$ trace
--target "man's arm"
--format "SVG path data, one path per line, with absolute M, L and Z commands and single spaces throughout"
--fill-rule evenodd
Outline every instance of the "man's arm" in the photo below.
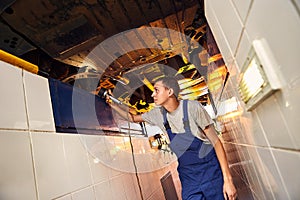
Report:
M 131 111 L 130 113 L 130 108 L 128 106 L 122 105 L 118 105 L 114 103 L 109 103 L 114 110 L 123 118 L 131 122 L 144 122 L 144 120 L 142 118 L 141 114 L 133 114 Z
M 207 137 L 210 141 L 212 145 L 213 145 L 218 159 L 220 164 L 223 175 L 224 183 L 223 190 L 224 194 L 224 198 L 227 199 L 232 200 L 230 199 L 235 199 L 237 195 L 237 192 L 235 187 L 233 183 L 232 177 L 230 172 L 226 155 L 225 151 L 221 142 L 213 126 L 214 125 L 210 125 L 206 127 L 204 131 Z M 227 194 L 228 198 L 226 196 Z

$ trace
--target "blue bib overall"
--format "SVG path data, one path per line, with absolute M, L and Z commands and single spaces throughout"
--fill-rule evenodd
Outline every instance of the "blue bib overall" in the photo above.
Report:
M 163 111 L 164 125 L 169 137 L 170 141 L 170 146 L 171 150 L 175 153 L 178 159 L 178 168 L 177 168 L 182 187 L 182 200 L 224 200 L 223 191 L 223 177 L 219 163 L 214 149 L 212 145 L 203 143 L 203 141 L 194 136 L 190 130 L 187 107 L 187 100 L 183 100 L 183 112 L 184 114 L 183 121 L 185 133 L 172 133 L 171 129 L 168 122 L 167 117 L 166 111 L 164 108 Z

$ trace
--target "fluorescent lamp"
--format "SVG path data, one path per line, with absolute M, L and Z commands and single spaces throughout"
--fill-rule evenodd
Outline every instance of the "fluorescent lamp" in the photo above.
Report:
M 257 62 L 257 60 L 255 56 L 250 62 L 248 66 L 245 70 L 243 74 L 241 75 L 242 77 L 239 85 L 239 89 L 241 96 L 242 99 L 246 104 L 250 98 L 254 96 L 259 92 L 260 92 L 263 87 L 266 83 L 266 82 L 263 77 L 263 73 L 261 69 L 261 68 Z
M 255 108 L 260 103 L 274 92 L 280 88 L 280 82 L 278 77 L 276 74 L 276 69 L 277 65 L 270 49 L 264 39 L 260 40 L 256 40 L 253 42 L 253 46 L 249 52 L 248 56 L 241 71 L 239 84 L 238 88 L 241 98 L 246 105 L 247 110 L 251 110 Z

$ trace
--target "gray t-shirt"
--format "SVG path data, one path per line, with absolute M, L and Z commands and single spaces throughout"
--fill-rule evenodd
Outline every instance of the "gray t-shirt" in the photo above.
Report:
M 205 127 L 213 123 L 211 118 L 203 107 L 200 102 L 193 100 L 188 100 L 188 114 L 190 127 L 192 132 L 194 136 L 204 141 L 208 141 L 203 131 Z M 167 119 L 173 133 L 184 133 L 183 118 L 183 100 L 181 100 L 177 109 L 171 113 L 167 113 Z M 163 124 L 163 116 L 161 111 L 162 107 L 155 107 L 148 112 L 142 114 L 143 120 L 149 124 L 158 126 L 164 133 L 167 133 Z

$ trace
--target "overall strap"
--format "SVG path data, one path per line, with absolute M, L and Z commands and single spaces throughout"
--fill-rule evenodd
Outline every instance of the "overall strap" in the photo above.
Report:
M 190 128 L 188 116 L 188 100 L 183 100 L 183 120 L 184 128 L 186 132 L 189 131 L 189 132 L 191 131 Z M 167 112 L 163 107 L 162 109 L 163 121 L 164 121 L 163 123 L 166 130 L 170 130 L 171 129 L 169 123 L 167 119 Z
M 166 130 L 166 131 L 171 130 L 169 123 L 167 119 L 167 113 L 166 109 L 162 108 L 163 120 L 164 122 L 163 123 Z
M 188 100 L 183 100 L 183 121 L 185 132 L 191 132 L 189 121 L 188 114 L 188 107 L 187 103 L 188 105 Z

